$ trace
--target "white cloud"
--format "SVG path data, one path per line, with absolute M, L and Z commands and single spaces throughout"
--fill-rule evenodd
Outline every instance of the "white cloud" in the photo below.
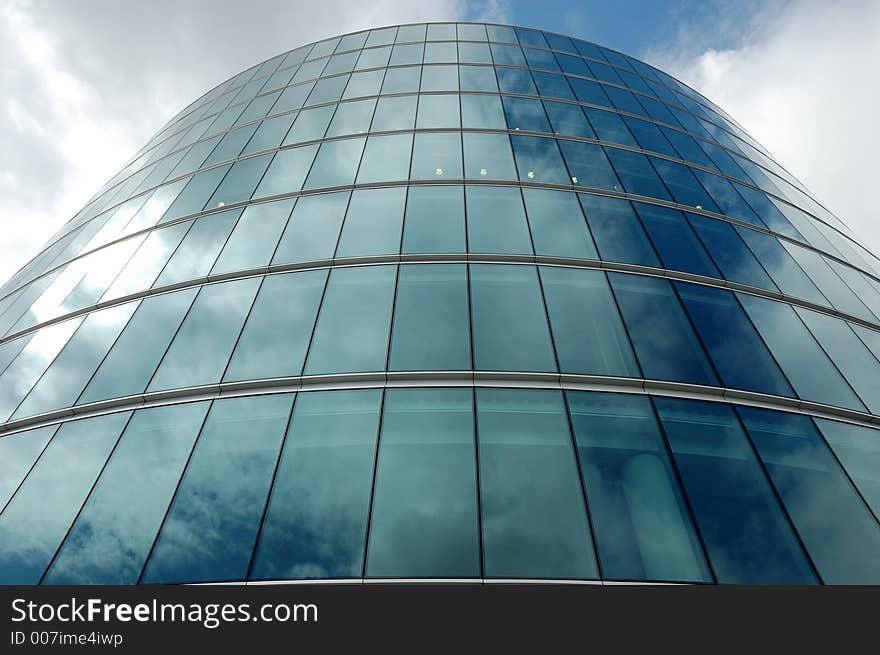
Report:
M 156 0 L 146 3 L 120 3 L 116 0 L 84 0 L 74 3 L 41 3 L 30 0 L 8 0 L 0 6 L 0 119 L 0 192 L 4 201 L 0 206 L 0 284 L 37 253 L 39 247 L 91 197 L 172 115 L 210 88 L 252 64 L 302 44 L 336 34 L 381 25 L 432 20 L 457 20 L 469 13 L 503 18 L 505 7 L 503 0 L 469 3 L 464 0 L 382 0 L 360 4 L 339 0 L 304 3 L 285 0 L 255 0 L 245 3 L 233 0 Z
M 823 202 L 858 234 L 869 247 L 880 252 L 880 213 L 872 196 L 878 170 L 877 153 L 880 148 L 880 122 L 877 118 L 877 108 L 880 103 L 880 78 L 876 72 L 880 59 L 880 4 L 875 0 L 851 0 L 833 3 L 822 0 L 794 0 L 783 5 L 775 5 L 753 14 L 742 46 L 732 50 L 694 49 L 694 32 L 683 32 L 675 45 L 646 55 L 647 60 L 686 82 L 725 109 Z

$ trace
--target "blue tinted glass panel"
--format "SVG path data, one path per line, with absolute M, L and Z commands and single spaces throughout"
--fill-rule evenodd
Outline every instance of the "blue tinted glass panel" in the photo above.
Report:
M 725 386 L 785 396 L 794 396 L 793 391 L 764 344 L 732 293 L 718 289 L 675 282 L 681 298 Z
M 255 192 L 253 197 L 262 197 L 299 191 L 314 159 L 318 146 L 312 145 L 299 148 L 290 149 L 278 152 L 269 167 L 259 186 Z
M 412 186 L 408 191 L 404 224 L 402 253 L 459 253 L 465 251 L 464 193 L 462 187 L 434 186 Z
M 569 426 L 561 392 L 546 390 L 477 389 L 480 488 L 485 572 L 486 577 L 594 579 L 598 574 Z
M 364 146 L 365 138 L 354 138 L 331 142 L 324 142 L 321 146 L 306 180 L 305 188 L 309 189 L 330 186 L 344 185 L 353 183 Z
M 880 440 L 878 440 L 878 431 L 870 428 L 824 419 L 816 419 L 816 423 L 825 439 L 868 505 L 876 516 L 880 515 Z
M 387 97 L 379 98 L 371 126 L 373 132 L 409 129 L 414 128 L 417 103 L 417 96 L 404 96 L 400 97 Z
M 609 579 L 710 582 L 712 578 L 661 433 L 648 398 L 621 394 L 578 392 L 568 391 L 567 396 L 584 483 L 589 499 L 591 516 L 604 577 Z
M 276 476 L 253 566 L 252 579 L 350 578 L 361 577 L 379 418 L 380 390 L 350 391 L 299 393 Z
M 386 392 L 376 474 L 366 571 L 369 577 L 450 578 L 480 577 L 480 548 L 477 494 L 472 391 L 468 389 L 393 389 Z
M 641 154 L 608 147 L 605 151 L 618 176 L 626 192 L 634 194 L 670 200 L 672 200 L 647 158 Z
M 797 297 L 821 304 L 828 302 L 791 256 L 775 237 L 748 228 L 736 227 L 736 231 L 745 242 L 782 292 Z
M 475 368 L 481 370 L 556 371 L 556 365 L 536 270 L 532 267 L 509 265 L 471 265 L 471 283 L 473 332 Z
M 460 97 L 461 105 L 462 126 L 466 128 L 506 129 L 506 122 L 500 97 L 489 95 L 464 95 Z
M 689 224 L 681 212 L 667 207 L 636 202 L 634 205 L 648 234 L 665 267 L 671 269 L 712 277 L 722 277 Z
M 469 186 L 466 190 L 467 229 L 469 251 L 477 253 L 532 253 L 532 246 L 521 195 L 519 189 L 510 187 Z
M 272 261 L 273 264 L 289 262 L 308 261 L 331 258 L 335 252 L 343 220 L 348 204 L 350 192 L 345 192 L 305 196 L 299 198 L 285 230 L 282 235 Z
M 336 253 L 336 257 L 344 257 L 399 253 L 406 194 L 406 188 L 402 187 L 379 189 L 359 189 L 354 191 L 343 225 Z
M 612 273 L 609 278 L 640 364 L 646 378 L 716 385 L 718 381 L 671 284 L 665 280 L 649 277 Z
M 594 259 L 598 257 L 597 253 L 575 194 L 569 192 L 527 188 L 523 192 L 536 254 L 541 255 Z
M 573 104 L 545 101 L 544 106 L 551 122 L 553 132 L 562 135 L 576 136 L 586 138 L 597 138 L 580 107 Z
M 164 268 L 153 286 L 160 287 L 207 276 L 242 212 L 242 208 L 204 216 L 196 220 Z
M 143 574 L 143 583 L 197 582 L 245 579 L 293 400 L 292 394 L 235 398 L 215 401 L 198 440 Z
M 818 581 L 732 409 L 722 404 L 661 398 L 654 401 L 667 436 L 704 544 L 718 582 L 741 584 L 810 584 Z
M 410 179 L 419 180 L 432 180 L 459 179 L 463 178 L 461 135 L 454 133 L 419 133 L 414 136 L 414 140 L 410 175 Z
M 566 373 L 634 377 L 639 377 L 639 369 L 604 273 L 599 271 L 550 267 L 540 267 L 541 279 L 550 319 L 550 323 L 561 372 Z
M 621 186 L 602 148 L 599 145 L 561 140 L 559 142 L 571 179 L 566 181 L 578 186 L 621 191 Z
M 466 179 L 516 180 L 516 170 L 508 136 L 504 134 L 463 133 L 463 143 Z
M 331 272 L 306 364 L 305 374 L 374 371 L 384 371 L 388 346 L 392 304 L 396 272 L 396 266 L 372 266 L 364 268 L 335 269 Z
M 401 266 L 397 286 L 389 370 L 467 370 L 471 368 L 467 272 L 466 265 L 414 264 Z
M 269 203 L 252 204 L 245 209 L 225 245 L 211 271 L 212 276 L 221 273 L 267 267 L 271 259 L 281 234 L 285 227 L 294 204 L 293 198 Z
M 208 409 L 208 401 L 145 409 L 135 413 L 59 552 L 44 581 L 49 584 L 104 584 L 127 585 L 136 584 Z
M 508 96 L 502 96 L 503 104 L 508 128 L 517 131 L 522 130 L 526 131 L 547 132 L 551 131 L 541 100 Z
M 778 289 L 730 223 L 692 214 L 686 215 L 725 278 L 732 281 L 774 291 Z
M 880 579 L 880 558 L 875 557 L 880 548 L 880 526 L 840 467 L 808 417 L 751 408 L 739 408 L 739 412 L 758 452 L 787 509 L 792 521 L 824 582 L 830 584 L 877 584 Z
M 569 184 L 571 180 L 560 155 L 555 139 L 521 136 L 511 136 L 511 140 L 521 181 L 546 182 L 560 184 Z
M 58 428 L 57 424 L 8 435 L 0 440 L 0 507 L 4 507 L 25 477 L 49 440 Z
M 603 260 L 660 267 L 660 264 L 642 225 L 629 201 L 621 199 L 583 194 L 579 194 L 579 198 L 600 255 Z

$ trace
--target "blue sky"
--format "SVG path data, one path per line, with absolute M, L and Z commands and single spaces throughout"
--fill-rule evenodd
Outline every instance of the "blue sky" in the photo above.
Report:
M 876 0 L 441 0 L 371 0 L 362 4 L 346 0 L 157 0 L 149 2 L 1 0 L 0 11 L 0 87 L 0 222 L 5 230 L 0 245 L 0 281 L 24 264 L 170 117 L 213 86 L 257 62 L 309 42 L 342 33 L 390 24 L 474 19 L 538 27 L 594 41 L 648 61 L 692 86 L 724 108 L 866 241 L 880 252 L 880 229 L 871 195 L 852 191 L 874 187 L 875 154 L 880 148 L 880 125 L 875 115 L 880 99 L 876 62 L 880 61 L 880 2 Z

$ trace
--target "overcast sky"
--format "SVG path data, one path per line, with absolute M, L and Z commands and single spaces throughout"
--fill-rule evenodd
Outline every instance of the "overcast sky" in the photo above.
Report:
M 880 250 L 880 231 L 870 198 L 877 166 L 869 157 L 880 148 L 880 123 L 875 116 L 880 96 L 880 3 L 876 0 L 765 0 L 616 0 L 518 2 L 513 0 L 375 0 L 371 2 L 279 0 L 152 0 L 145 2 L 110 0 L 0 0 L 0 169 L 0 225 L 0 281 L 5 280 L 36 253 L 39 247 L 174 114 L 208 89 L 254 63 L 307 42 L 366 27 L 427 20 L 479 19 L 537 26 L 594 40 L 645 59 L 686 81 L 722 106 L 876 250 Z

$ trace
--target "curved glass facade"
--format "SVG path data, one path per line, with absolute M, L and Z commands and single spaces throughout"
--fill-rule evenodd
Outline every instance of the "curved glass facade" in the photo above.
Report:
M 721 109 L 663 72 L 618 52 L 566 36 L 502 25 L 432 24 L 382 28 L 329 39 L 277 56 L 225 81 L 174 117 L 0 292 L 0 584 L 102 584 L 349 579 L 545 580 L 779 584 L 880 583 L 880 268 L 879 259 Z

